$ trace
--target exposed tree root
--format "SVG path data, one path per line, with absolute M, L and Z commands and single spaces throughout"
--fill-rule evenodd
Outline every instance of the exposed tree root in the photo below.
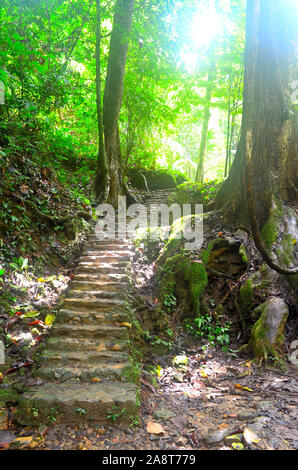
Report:
M 34 211 L 34 213 L 44 221 L 49 224 L 54 225 L 64 225 L 70 222 L 72 219 L 77 218 L 82 218 L 86 220 L 92 220 L 92 214 L 86 211 L 78 211 L 73 214 L 70 214 L 64 217 L 54 217 L 44 213 L 39 210 L 34 202 L 27 200 L 21 199 L 25 206 Z
M 257 226 L 257 222 L 255 214 L 253 195 L 252 172 L 251 163 L 252 143 L 253 139 L 251 131 L 247 131 L 246 138 L 246 145 L 247 181 L 247 189 L 248 211 L 252 232 L 254 240 L 256 247 L 261 254 L 264 260 L 268 265 L 271 268 L 280 274 L 287 275 L 298 275 L 298 267 L 292 268 L 285 268 L 280 266 L 272 260 L 271 256 L 265 248 L 261 240 L 260 234 Z

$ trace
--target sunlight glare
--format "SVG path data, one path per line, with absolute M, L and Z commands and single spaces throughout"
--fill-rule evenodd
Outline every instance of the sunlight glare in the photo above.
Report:
M 191 34 L 192 40 L 194 44 L 197 48 L 208 45 L 213 37 L 220 33 L 221 29 L 221 20 L 214 7 L 213 8 L 209 8 L 204 11 L 197 13 L 194 18 L 192 23 L 191 30 Z

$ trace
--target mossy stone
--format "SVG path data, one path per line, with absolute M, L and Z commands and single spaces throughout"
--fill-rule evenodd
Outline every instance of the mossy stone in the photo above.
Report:
M 283 215 L 283 211 L 281 206 L 276 200 L 272 205 L 271 212 L 268 220 L 262 229 L 260 233 L 263 240 L 266 248 L 270 249 L 277 240 L 279 232 L 279 225 L 282 219 Z
M 287 305 L 283 299 L 278 297 L 272 297 L 258 308 L 258 313 L 261 313 L 260 318 L 258 320 L 253 326 L 251 333 L 251 338 L 249 344 L 251 346 L 255 356 L 260 362 L 266 360 L 270 357 L 277 358 L 281 357 L 282 349 L 284 341 L 284 327 L 289 314 L 289 310 Z
M 12 388 L 7 388 L 5 389 L 0 389 L 0 407 L 3 406 L 4 406 L 10 403 L 16 403 L 20 402 L 21 398 L 19 394 Z

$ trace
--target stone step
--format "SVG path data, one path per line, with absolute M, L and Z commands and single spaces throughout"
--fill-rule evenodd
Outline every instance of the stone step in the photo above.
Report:
M 127 293 L 129 286 L 128 282 L 116 282 L 84 280 L 80 281 L 74 279 L 71 284 L 72 289 L 76 291 L 87 291 L 94 290 L 98 289 L 99 291 L 104 290 L 106 293 L 109 292 Z
M 80 324 L 99 324 L 114 325 L 118 323 L 125 322 L 127 319 L 127 313 L 121 310 L 117 311 L 110 309 L 110 311 L 100 311 L 89 309 L 87 304 L 86 310 L 80 309 L 61 309 L 58 315 L 56 320 L 57 324 L 66 323 L 75 325 Z
M 120 247 L 114 244 L 115 245 L 105 245 L 98 243 L 94 240 L 95 241 L 90 241 L 82 246 L 82 250 L 95 250 L 100 252 L 103 254 L 116 253 L 121 255 L 124 254 L 133 254 L 135 250 L 134 246 L 128 246 L 128 243 Z
M 127 290 L 126 292 L 114 290 L 115 291 L 103 289 L 104 290 L 86 290 L 74 289 L 74 287 L 72 284 L 72 289 L 68 292 L 68 296 L 72 298 L 74 297 L 76 298 L 101 299 L 117 299 L 115 300 L 126 298 L 127 294 Z
M 94 299 L 87 297 L 89 296 L 79 298 L 75 297 L 72 298 L 70 297 L 64 299 L 64 306 L 68 309 L 72 307 L 77 308 L 83 308 L 83 310 L 88 311 L 96 309 L 100 312 L 103 311 L 109 311 L 114 308 L 122 308 L 126 305 L 126 301 L 122 299 L 108 298 L 100 298 Z
M 93 282 L 94 281 L 109 282 L 113 283 L 114 282 L 125 282 L 129 283 L 130 282 L 130 278 L 128 274 L 122 273 L 101 273 L 87 272 L 81 273 L 79 272 L 74 275 L 73 281 L 89 281 Z
M 93 263 L 86 264 L 88 263 L 82 263 L 77 266 L 76 273 L 80 273 L 81 274 L 86 273 L 90 273 L 90 274 L 94 273 L 110 275 L 111 274 L 125 274 L 127 271 L 127 266 L 115 266 L 109 265 L 105 266 L 101 265 L 96 266 L 95 267 Z
M 55 414 L 55 420 L 59 423 L 60 421 L 74 424 L 89 421 L 100 423 L 108 423 L 112 424 L 113 420 L 107 416 L 118 410 L 119 416 L 116 423 L 130 419 L 128 418 L 138 414 L 138 408 L 136 404 L 137 398 L 137 387 L 133 384 L 122 382 L 96 383 L 89 384 L 83 383 L 70 383 L 69 382 L 60 384 L 48 383 L 43 385 L 25 394 L 25 399 L 29 400 L 31 408 L 38 410 L 39 415 L 36 420 L 48 422 L 49 410 L 58 408 Z M 121 412 L 125 409 L 125 413 Z
M 123 326 L 119 326 L 100 324 L 88 324 L 84 325 L 60 324 L 55 322 L 51 329 L 51 337 L 58 337 L 77 338 L 75 339 L 83 338 L 94 339 L 94 340 L 111 338 L 113 340 L 128 338 L 127 333 L 127 327 Z
M 84 242 L 83 249 L 85 249 L 89 246 L 95 246 L 99 247 L 102 251 L 116 251 L 120 252 L 125 251 L 133 251 L 134 247 L 132 243 L 123 243 L 125 242 L 119 240 L 119 242 L 117 241 L 113 243 L 110 242 L 106 240 L 107 241 L 101 241 L 98 237 L 94 236 L 95 237 L 91 239 Z
M 126 241 L 116 240 L 114 242 L 110 242 L 106 240 L 100 240 L 98 236 L 94 233 L 90 234 L 89 234 L 85 243 L 86 244 L 93 241 L 97 241 L 96 242 L 105 246 L 109 246 L 110 245 L 120 247 L 120 248 L 124 246 L 126 247 L 127 245 Z
M 116 256 L 117 258 L 123 256 L 129 257 L 131 259 L 135 253 L 135 251 L 129 250 L 122 251 L 118 250 L 103 250 L 99 247 L 93 246 L 95 247 L 86 246 L 82 251 L 82 256 L 89 256 L 94 257 L 101 258 L 105 256 L 107 257 L 111 257 Z
M 52 381 L 62 382 L 73 379 L 83 382 L 92 382 L 92 379 L 96 379 L 123 380 L 125 383 L 125 372 L 128 366 L 127 362 L 120 362 L 118 363 L 108 363 L 94 364 L 90 365 L 86 364 L 82 367 L 67 365 L 43 365 L 36 370 L 35 373 L 40 378 Z
M 128 354 L 122 351 L 111 351 L 107 350 L 97 351 L 85 351 L 45 350 L 40 357 L 43 365 L 50 365 L 54 367 L 58 366 L 65 367 L 63 366 L 79 367 L 84 368 L 87 366 L 113 364 L 122 363 L 128 365 Z
M 111 336 L 98 340 L 91 339 L 85 338 L 72 338 L 50 337 L 46 344 L 46 349 L 50 350 L 79 351 L 126 351 L 129 345 L 127 337 L 114 338 Z
M 126 231 L 124 235 L 128 235 L 124 238 L 125 237 L 119 237 L 118 234 L 117 230 L 115 230 L 115 234 L 112 238 L 108 238 L 108 237 L 109 236 L 105 235 L 103 240 L 102 236 L 94 235 L 93 238 L 89 238 L 84 244 L 84 246 L 96 246 L 105 247 L 103 246 L 113 249 L 117 249 L 121 250 L 121 248 L 129 249 L 133 249 L 133 244 L 129 237 L 130 232 Z
M 118 235 L 117 232 L 113 238 L 109 238 L 105 237 L 104 239 L 99 239 L 99 238 L 92 240 L 88 241 L 86 245 L 83 246 L 87 246 L 94 247 L 110 244 L 124 243 L 123 244 L 124 247 L 125 245 L 128 249 L 132 244 L 135 237 L 135 233 L 133 232 L 125 232 L 127 233 L 123 234 L 122 233 Z M 102 243 L 103 245 L 99 244 Z
M 118 264 L 120 262 L 121 266 L 123 262 L 131 261 L 132 257 L 131 255 L 125 255 L 114 253 L 112 254 L 99 254 L 87 255 L 81 256 L 78 260 L 79 267 L 82 263 L 87 264 L 91 263 L 96 266 L 108 263 Z

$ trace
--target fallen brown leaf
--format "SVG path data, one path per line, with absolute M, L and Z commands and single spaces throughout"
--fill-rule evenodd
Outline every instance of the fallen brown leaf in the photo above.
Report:
M 162 426 L 158 423 L 152 422 L 154 421 L 149 421 L 147 424 L 147 432 L 151 434 L 163 434 L 164 432 L 164 430 Z

